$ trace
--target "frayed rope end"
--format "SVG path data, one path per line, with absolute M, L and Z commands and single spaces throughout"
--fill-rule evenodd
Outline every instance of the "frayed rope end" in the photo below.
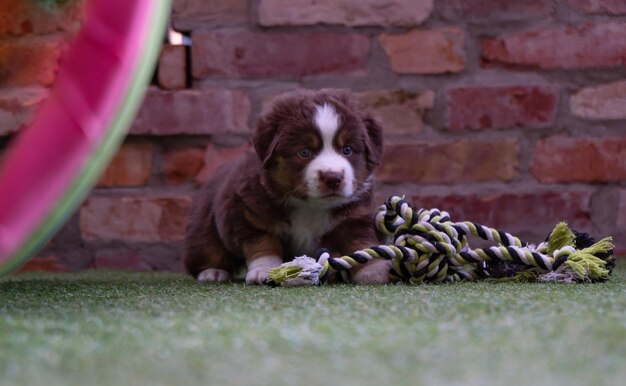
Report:
M 548 240 L 547 254 L 550 255 L 556 250 L 560 249 L 566 246 L 574 246 L 576 237 L 575 235 L 565 222 L 561 222 L 556 225 L 554 229 L 550 234 Z
M 322 267 L 316 260 L 308 256 L 307 255 L 295 257 L 293 261 L 285 263 L 278 267 L 273 268 L 268 271 L 270 284 L 278 286 L 292 287 L 311 286 L 320 284 L 319 278 Z

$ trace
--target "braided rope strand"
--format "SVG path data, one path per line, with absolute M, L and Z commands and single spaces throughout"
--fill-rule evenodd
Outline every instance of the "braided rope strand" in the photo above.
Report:
M 415 211 L 409 203 L 399 196 L 392 196 L 379 209 L 375 218 L 375 223 L 380 234 L 391 239 L 389 244 L 363 249 L 346 256 L 332 257 L 327 253 L 320 261 L 323 276 L 328 278 L 331 273 L 345 271 L 374 259 L 384 259 L 393 261 L 390 276 L 392 280 L 412 283 L 475 280 L 492 277 L 492 273 L 488 267 L 495 262 L 511 262 L 523 267 L 522 271 L 546 274 L 550 272 L 561 273 L 565 267 L 569 257 L 577 252 L 573 246 L 566 246 L 548 254 L 547 243 L 542 243 L 536 248 L 523 242 L 518 238 L 506 232 L 468 221 L 452 222 L 449 213 L 435 209 L 422 209 Z M 473 236 L 497 244 L 487 248 L 469 249 L 467 236 Z
M 557 225 L 547 241 L 536 246 L 524 243 L 511 234 L 470 221 L 453 222 L 448 212 L 435 209 L 420 209 L 416 211 L 403 197 L 392 196 L 379 208 L 375 218 L 375 224 L 379 233 L 387 239 L 385 244 L 359 250 L 345 256 L 331 257 L 329 250 L 321 249 L 313 261 L 314 267 L 308 266 L 306 272 L 307 278 L 319 269 L 319 281 L 316 276 L 311 282 L 322 284 L 338 274 L 346 278 L 350 269 L 376 259 L 391 260 L 390 281 L 400 281 L 413 284 L 428 282 L 434 283 L 478 280 L 490 278 L 512 277 L 559 282 L 602 281 L 607 279 L 615 264 L 612 240 L 608 237 L 596 243 L 586 235 L 573 233 L 564 222 Z M 289 266 L 289 272 L 280 272 L 282 266 L 269 271 L 274 283 L 284 280 L 293 280 L 293 263 L 284 263 Z M 470 249 L 467 236 L 480 238 L 495 244 L 489 247 Z M 586 248 L 578 249 L 575 244 L 579 235 Z

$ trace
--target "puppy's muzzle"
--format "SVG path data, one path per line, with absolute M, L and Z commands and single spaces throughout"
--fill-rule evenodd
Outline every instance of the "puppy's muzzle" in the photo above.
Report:
M 344 172 L 328 171 L 318 171 L 318 177 L 321 187 L 325 191 L 328 193 L 335 193 L 341 189 L 344 178 Z

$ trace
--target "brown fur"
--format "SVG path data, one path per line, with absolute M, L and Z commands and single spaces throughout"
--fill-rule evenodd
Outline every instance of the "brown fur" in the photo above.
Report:
M 276 229 L 289 229 L 289 215 L 292 210 L 288 202 L 288 198 L 308 199 L 302 173 L 309 161 L 295 156 L 297 150 L 303 145 L 317 150 L 323 145 L 313 126 L 315 106 L 329 102 L 341 116 L 341 123 L 335 139 L 335 147 L 341 148 L 346 143 L 355 151 L 348 159 L 353 168 L 357 185 L 352 202 L 329 209 L 333 222 L 332 229 L 321 237 L 317 246 L 328 248 L 335 254 L 346 254 L 377 242 L 373 221 L 372 189 L 362 185 L 371 175 L 380 158 L 382 149 L 382 130 L 379 124 L 359 108 L 349 93 L 337 90 L 323 90 L 318 92 L 302 91 L 279 98 L 270 112 L 259 119 L 253 142 L 254 149 L 235 161 L 222 167 L 211 181 L 204 186 L 192 210 L 186 236 L 184 263 L 188 272 L 195 277 L 206 268 L 221 269 L 233 273 L 260 256 L 275 255 L 287 260 L 312 251 L 293 250 L 285 235 Z

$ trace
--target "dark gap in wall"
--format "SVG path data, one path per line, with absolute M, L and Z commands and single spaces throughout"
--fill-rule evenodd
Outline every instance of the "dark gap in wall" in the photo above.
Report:
M 185 83 L 185 88 L 192 88 L 193 86 L 192 65 L 191 54 L 191 47 L 192 43 L 191 34 L 188 30 L 187 32 L 180 32 L 184 35 L 186 44 L 184 44 L 185 50 L 185 76 L 186 74 Z

